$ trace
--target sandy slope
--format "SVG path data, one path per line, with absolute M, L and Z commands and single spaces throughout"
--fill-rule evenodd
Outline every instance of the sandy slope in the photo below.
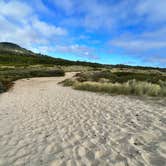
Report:
M 107 95 L 98 94 L 74 90 L 55 84 L 65 78 L 63 77 L 60 78 L 34 78 L 29 80 L 25 79 L 17 81 L 13 89 L 6 93 L 0 95 L 0 165 L 5 166 L 51 166 L 66 165 L 70 166 L 79 165 L 89 165 L 131 166 L 164 166 L 166 158 L 166 106 L 162 103 L 152 103 L 152 101 L 145 101 L 131 97 L 117 96 L 112 97 Z M 69 77 L 73 74 L 69 74 L 65 77 Z

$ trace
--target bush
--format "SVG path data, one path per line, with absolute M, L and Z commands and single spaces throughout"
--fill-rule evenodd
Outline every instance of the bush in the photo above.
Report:
M 124 83 L 130 80 L 136 79 L 134 80 L 139 81 L 143 81 L 151 83 L 158 84 L 159 80 L 166 82 L 166 76 L 160 73 L 143 73 L 125 72 L 112 72 L 109 70 L 102 70 L 104 71 L 86 72 L 79 73 L 75 76 L 77 76 L 77 80 L 81 82 L 89 81 L 100 82 L 101 79 L 106 79 L 110 81 L 108 82 L 114 83 L 118 82 L 119 83 Z
M 65 74 L 66 73 L 62 70 L 47 70 L 49 71 L 45 70 L 33 70 L 35 71 L 30 71 L 29 76 L 32 77 L 44 77 L 59 76 L 64 76 Z
M 64 76 L 65 74 L 65 72 L 64 71 L 60 69 L 54 70 L 48 70 L 45 68 L 42 69 L 42 67 L 39 71 L 39 69 L 28 69 L 16 68 L 16 69 L 0 71 L 0 93 L 5 91 L 11 87 L 12 86 L 12 82 L 16 80 L 24 78 L 39 77 L 47 77 Z

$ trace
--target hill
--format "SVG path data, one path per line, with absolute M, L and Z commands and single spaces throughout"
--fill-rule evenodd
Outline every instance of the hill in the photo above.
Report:
M 103 67 L 104 65 L 96 63 L 83 62 L 79 61 L 72 61 L 58 58 L 54 58 L 46 55 L 38 54 L 24 48 L 23 48 L 16 44 L 7 42 L 0 42 L 0 64 L 7 65 L 24 65 L 22 66 L 31 65 L 44 64 L 49 65 L 47 64 L 54 65 L 65 65 L 63 66 L 76 65 L 86 66 L 97 67 Z
M 16 44 L 8 42 L 0 42 L 0 50 L 1 54 L 4 53 L 11 53 L 16 54 L 29 55 L 30 56 L 35 55 L 33 52 L 24 48 L 23 48 Z

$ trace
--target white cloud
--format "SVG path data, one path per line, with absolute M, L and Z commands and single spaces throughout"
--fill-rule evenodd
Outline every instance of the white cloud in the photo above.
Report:
M 72 45 L 66 46 L 58 45 L 56 46 L 54 51 L 64 53 L 72 53 L 79 56 L 88 58 L 89 59 L 99 59 L 99 58 L 95 53 L 94 49 L 91 48 L 86 46 L 75 44 L 76 45 Z
M 156 23 L 160 22 L 161 23 L 166 21 L 166 1 L 164 0 L 141 0 L 135 1 L 131 0 L 119 1 L 108 1 L 90 0 L 92 1 L 86 0 L 76 0 L 78 1 L 72 0 L 65 0 L 57 1 L 59 0 L 54 0 L 54 4 L 59 8 L 63 10 L 63 14 L 67 14 L 67 18 L 63 20 L 64 24 L 71 24 L 71 20 L 74 24 L 74 25 L 78 27 L 78 26 L 85 27 L 89 30 L 93 29 L 96 30 L 107 29 L 108 31 L 115 30 L 126 27 L 127 26 L 131 26 L 144 24 L 145 26 L 149 26 L 151 22 L 152 23 Z
M 89 58 L 96 58 L 94 50 L 88 46 L 71 44 L 85 40 L 87 45 L 94 45 L 96 41 L 96 30 L 101 34 L 101 38 L 97 36 L 103 45 L 104 47 L 104 42 L 110 35 L 110 44 L 114 51 L 122 50 L 129 53 L 148 55 L 153 51 L 156 53 L 157 51 L 163 55 L 166 53 L 166 28 L 164 28 L 166 23 L 166 0 L 140 0 L 136 1 L 130 0 L 121 1 L 79 0 L 48 0 L 49 4 L 56 5 L 56 8 L 47 6 L 42 0 L 27 1 L 15 0 L 0 0 L 0 41 L 9 41 L 23 45 L 21 46 L 32 48 L 32 45 L 39 46 L 43 52 L 50 51 L 68 52 Z M 94 33 L 89 39 L 84 37 L 78 37 L 79 30 L 84 30 L 80 33 L 83 35 Z M 45 21 L 41 19 L 41 16 L 50 20 L 56 19 L 52 22 L 57 22 L 57 25 Z M 64 28 L 65 26 L 71 28 L 71 34 Z M 108 36 L 102 38 L 102 34 L 108 34 Z M 55 49 L 51 46 L 56 44 Z M 73 25 L 77 29 L 72 29 Z M 45 15 L 40 15 L 41 13 L 45 13 Z M 121 33 L 120 37 L 116 36 Z M 69 38 L 70 34 L 74 35 Z M 58 10 L 51 10 L 56 9 Z
M 152 65 L 152 64 L 157 66 L 161 66 L 165 68 L 166 66 L 166 57 L 165 56 L 157 55 L 158 54 L 149 56 L 143 58 L 142 62 L 144 63 L 148 63 L 148 64 Z
M 21 45 L 25 47 L 30 47 L 33 45 L 47 44 L 51 42 L 53 42 L 60 36 L 68 35 L 67 34 L 67 30 L 63 28 L 58 26 L 52 25 L 46 22 L 40 20 L 36 12 L 32 7 L 25 3 L 21 1 L 4 1 L 0 0 L 0 29 L 1 27 L 0 34 L 0 41 L 7 41 L 16 43 Z
M 47 36 L 58 35 L 66 35 L 67 33 L 68 32 L 64 29 L 60 27 L 55 27 L 57 26 L 50 25 L 45 22 L 41 21 L 37 19 L 35 19 L 32 23 L 32 25 L 36 30 L 42 34 Z
M 149 21 L 155 22 L 162 21 L 166 21 L 166 1 L 164 0 L 142 0 L 138 1 L 138 3 L 136 7 L 136 11 L 138 15 L 142 16 L 146 16 Z
M 128 52 L 137 52 L 138 54 L 150 51 L 157 49 L 165 49 L 166 47 L 166 39 L 164 34 L 166 33 L 166 28 L 162 28 L 149 32 L 144 32 L 140 34 L 131 34 L 133 33 L 123 35 L 117 38 L 113 39 L 110 41 L 110 45 L 114 47 L 118 47 L 127 51 Z
M 0 14 L 6 16 L 11 17 L 15 19 L 22 19 L 28 16 L 33 13 L 33 11 L 26 3 L 18 1 L 15 0 L 6 2 L 7 1 L 1 0 L 0 3 Z
M 58 45 L 46 46 L 42 45 L 35 48 L 31 47 L 33 48 L 30 49 L 37 53 L 41 53 L 45 54 L 50 53 L 57 53 L 72 54 L 76 56 L 82 57 L 93 60 L 98 59 L 100 58 L 96 55 L 96 54 L 94 49 L 83 45 L 74 44 L 72 45 Z
M 141 60 L 149 65 L 154 64 L 154 65 L 166 67 L 166 55 L 165 57 L 166 49 L 166 40 L 165 36 L 166 28 L 162 28 L 149 32 L 144 32 L 141 34 L 132 34 L 132 33 L 120 36 L 119 38 L 112 39 L 109 44 L 112 49 L 117 53 L 124 53 L 131 57 L 135 56 Z
M 142 51 L 147 51 L 151 49 L 155 49 L 166 48 L 166 41 L 153 41 L 149 40 L 149 41 L 145 39 L 126 39 L 122 40 L 115 40 L 111 41 L 111 45 L 113 46 L 120 47 L 127 50 L 131 52 L 132 51 L 137 52 L 135 51 L 139 51 L 139 53 L 144 52 Z

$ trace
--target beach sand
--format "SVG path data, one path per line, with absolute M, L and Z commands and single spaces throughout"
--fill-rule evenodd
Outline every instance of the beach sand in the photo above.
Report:
M 18 80 L 10 91 L 0 95 L 0 166 L 76 166 L 95 166 L 99 165 L 104 166 L 166 166 L 166 103 L 163 101 L 150 100 L 142 98 L 123 96 L 112 96 L 104 94 L 98 94 L 90 92 L 80 91 L 74 90 L 69 87 L 63 87 L 57 83 L 65 79 L 71 77 L 74 73 L 67 73 L 66 77 L 36 78 Z

